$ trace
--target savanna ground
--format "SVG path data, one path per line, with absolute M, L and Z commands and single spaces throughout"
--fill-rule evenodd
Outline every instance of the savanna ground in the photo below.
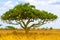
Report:
M 60 40 L 60 29 L 51 29 L 53 30 L 47 29 L 48 30 L 44 29 L 32 29 L 34 30 L 31 29 L 28 34 L 25 34 L 24 30 L 20 29 L 14 29 L 16 30 L 10 29 L 11 30 L 7 29 L 0 29 L 0 40 Z

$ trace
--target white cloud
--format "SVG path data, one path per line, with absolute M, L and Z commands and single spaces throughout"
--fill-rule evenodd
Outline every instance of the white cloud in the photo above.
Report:
M 5 6 L 9 7 L 13 7 L 14 6 L 12 1 L 7 1 L 6 3 L 5 1 Z
M 3 13 L 7 11 L 7 9 L 3 7 L 1 7 L 0 10 L 0 15 L 4 14 Z
M 32 3 L 34 3 L 32 4 L 41 2 L 44 3 L 42 2 L 48 3 L 59 2 L 60 0 L 19 0 L 17 1 L 22 1 Z

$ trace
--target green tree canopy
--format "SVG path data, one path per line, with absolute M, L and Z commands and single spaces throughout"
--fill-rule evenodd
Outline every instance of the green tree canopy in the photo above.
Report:
M 57 17 L 57 16 L 52 13 L 44 11 L 45 10 L 41 10 L 35 9 L 37 8 L 33 5 L 28 4 L 30 3 L 26 3 L 24 4 L 19 4 L 17 5 L 13 8 L 4 13 L 1 17 L 1 19 L 7 22 L 7 23 L 14 24 L 20 24 L 21 27 L 27 31 L 28 30 L 32 27 L 37 27 L 42 25 L 50 21 L 52 21 L 58 18 Z M 29 23 L 34 22 L 36 21 L 39 23 L 35 23 L 29 26 L 28 27 Z M 26 19 L 27 22 L 26 23 L 24 22 Z M 13 22 L 14 20 L 15 22 L 16 23 Z M 37 20 L 38 20 L 39 21 L 37 21 Z

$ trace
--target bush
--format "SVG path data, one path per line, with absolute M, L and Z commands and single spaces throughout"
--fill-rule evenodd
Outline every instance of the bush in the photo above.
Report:
M 50 27 L 50 31 L 51 30 L 54 28 Z
M 6 26 L 7 29 L 17 29 L 15 27 L 11 26 Z

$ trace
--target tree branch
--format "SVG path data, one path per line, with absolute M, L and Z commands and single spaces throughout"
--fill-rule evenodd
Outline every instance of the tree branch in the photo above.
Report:
M 22 22 L 24 26 L 26 26 L 22 18 L 21 17 L 21 22 Z
M 30 22 L 30 18 L 29 18 L 26 24 L 27 26 Z
M 6 21 L 7 23 L 15 25 L 18 25 L 18 23 L 14 23 L 10 21 Z
M 15 21 L 19 24 L 20 24 L 20 26 L 24 29 L 23 25 L 22 25 L 20 20 L 19 22 Z
M 29 28 L 30 29 L 32 27 L 37 27 L 42 25 L 45 24 L 45 20 L 44 19 L 42 23 L 40 20 L 40 22 L 36 24 L 32 24 Z

